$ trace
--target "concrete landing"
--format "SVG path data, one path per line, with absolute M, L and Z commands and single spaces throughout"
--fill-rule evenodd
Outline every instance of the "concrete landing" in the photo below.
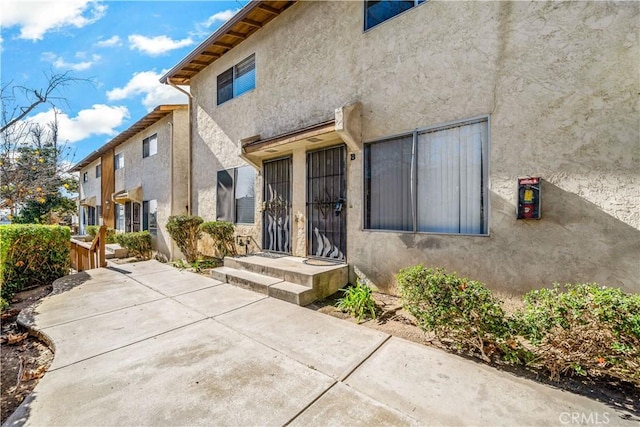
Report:
M 385 426 L 422 425 L 455 426 L 561 426 L 588 422 L 613 426 L 637 426 L 637 420 L 611 406 L 506 373 L 442 351 L 395 338 L 381 332 L 338 319 L 193 273 L 182 272 L 152 261 L 86 271 L 69 277 L 67 289 L 44 299 L 31 311 L 32 317 L 19 316 L 19 321 L 49 337 L 57 347 L 53 365 L 17 411 L 2 426 L 173 426 L 180 425 L 207 426 Z
M 214 279 L 265 294 L 269 296 L 299 305 L 304 306 L 333 294 L 348 283 L 348 264 L 337 264 L 313 260 L 309 261 L 305 258 L 288 256 L 278 257 L 253 255 L 241 257 L 225 257 L 224 266 L 212 270 L 211 275 Z

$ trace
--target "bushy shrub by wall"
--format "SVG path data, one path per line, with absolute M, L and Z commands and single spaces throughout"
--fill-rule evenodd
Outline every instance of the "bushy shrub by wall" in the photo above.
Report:
M 106 230 L 106 243 L 109 244 L 116 243 L 116 230 L 110 227 L 109 226 Z M 98 233 L 100 226 L 92 225 L 86 227 L 87 234 L 93 239 L 95 239 L 95 238 Z
M 198 252 L 197 245 L 202 233 L 200 226 L 203 222 L 202 218 L 198 216 L 183 215 L 169 216 L 166 228 L 170 235 L 177 245 L 185 257 L 188 263 L 192 263 L 198 259 Z
M 152 252 L 152 241 L 150 231 L 142 231 L 140 232 L 133 232 L 117 234 L 115 237 L 117 243 L 128 250 L 130 254 L 138 258 L 147 260 L 151 258 Z
M 205 233 L 209 234 L 212 238 L 216 249 L 221 258 L 223 258 L 228 255 L 235 256 L 237 252 L 234 239 L 234 233 L 235 231 L 233 223 L 222 221 L 212 221 L 206 222 L 200 225 L 200 230 Z
M 50 284 L 56 279 L 70 273 L 70 239 L 71 235 L 69 227 L 42 225 L 0 225 L 0 273 L 1 297 L 8 301 L 14 293 L 31 286 Z
M 536 355 L 537 363 L 549 371 L 552 377 L 556 378 L 565 373 L 595 376 L 606 375 L 640 384 L 640 294 L 627 294 L 618 289 L 604 287 L 594 283 L 587 284 L 567 284 L 563 289 L 556 283 L 552 289 L 533 290 L 524 296 L 525 308 L 514 314 L 512 321 L 515 331 L 530 341 L 532 348 Z
M 500 301 L 481 283 L 465 278 L 458 277 L 455 273 L 449 274 L 440 269 L 432 269 L 419 265 L 401 270 L 397 276 L 397 281 L 405 309 L 416 317 L 419 327 L 425 331 L 432 331 L 444 343 L 460 349 L 478 352 L 483 359 L 489 360 L 488 355 L 497 350 L 508 338 L 508 327 Z
M 563 290 L 557 283 L 552 289 L 533 290 L 524 296 L 524 308 L 507 317 L 500 302 L 483 284 L 447 273 L 440 269 L 429 269 L 421 265 L 401 270 L 396 277 L 405 309 L 415 316 L 419 327 L 435 333 L 441 343 L 450 347 L 479 353 L 485 361 L 492 355 L 500 355 L 509 363 L 525 363 L 530 367 L 543 370 L 556 380 L 563 374 L 573 375 L 604 376 L 630 382 L 640 386 L 640 295 L 623 293 L 620 289 L 603 287 L 594 283 L 565 285 Z

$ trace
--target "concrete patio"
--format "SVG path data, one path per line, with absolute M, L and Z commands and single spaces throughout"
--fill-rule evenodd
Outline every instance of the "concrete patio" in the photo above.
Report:
M 394 425 L 566 425 L 577 419 L 606 420 L 608 425 L 638 425 L 623 418 L 611 407 L 430 348 L 389 336 L 385 334 L 197 274 L 182 271 L 154 261 L 86 271 L 68 280 L 76 286 L 45 299 L 30 313 L 21 314 L 21 320 L 50 338 L 57 347 L 53 364 L 32 393 L 4 425 L 72 426 L 91 425 L 229 425 L 320 425 L 361 426 Z

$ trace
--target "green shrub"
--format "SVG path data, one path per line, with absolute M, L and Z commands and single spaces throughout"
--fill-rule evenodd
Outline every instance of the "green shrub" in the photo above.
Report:
M 106 243 L 109 244 L 116 243 L 116 230 L 112 228 L 108 227 L 106 230 Z M 91 236 L 92 239 L 95 239 L 95 237 L 98 233 L 100 226 L 92 225 L 86 227 L 87 234 Z
M 372 296 L 372 291 L 368 286 L 364 285 L 358 280 L 355 286 L 349 287 L 345 289 L 340 289 L 345 292 L 343 297 L 337 301 L 337 308 L 342 311 L 347 312 L 352 316 L 357 318 L 359 323 L 363 318 L 368 316 L 375 320 L 376 316 L 376 307 L 375 302 Z
M 150 259 L 152 254 L 152 241 L 150 231 L 143 231 L 139 232 L 133 232 L 117 234 L 116 239 L 117 243 L 128 250 L 132 256 L 142 259 Z
M 200 230 L 205 233 L 209 234 L 212 238 L 216 249 L 221 258 L 223 258 L 228 255 L 234 256 L 238 254 L 235 246 L 234 235 L 235 230 L 233 224 L 229 222 L 219 221 L 212 221 L 210 222 L 205 222 L 200 225 Z
M 69 274 L 70 264 L 70 231 L 68 227 L 41 225 L 0 225 L 0 278 L 1 290 L 0 295 L 8 301 L 14 293 L 31 286 L 50 284 L 56 279 Z
M 564 293 L 558 284 L 554 284 L 554 288 L 530 291 L 524 298 L 525 308 L 515 313 L 511 321 L 513 329 L 531 342 L 539 364 L 550 372 L 552 377 L 556 378 L 561 374 L 566 372 L 592 376 L 607 375 L 640 384 L 640 294 L 626 294 L 619 289 L 602 287 L 594 283 L 586 284 L 565 285 Z
M 402 269 L 396 276 L 404 307 L 417 319 L 418 326 L 425 331 L 432 331 L 444 344 L 453 346 L 461 350 L 478 351 L 484 360 L 489 360 L 489 355 L 497 351 L 517 350 L 517 346 L 511 339 L 501 302 L 482 283 L 458 277 L 455 273 L 447 274 L 441 269 L 428 269 L 421 265 Z
M 188 263 L 193 263 L 198 257 L 198 252 L 197 245 L 202 233 L 200 230 L 200 226 L 203 222 L 202 218 L 198 216 L 182 215 L 170 216 L 167 225 L 167 230 L 185 257 Z

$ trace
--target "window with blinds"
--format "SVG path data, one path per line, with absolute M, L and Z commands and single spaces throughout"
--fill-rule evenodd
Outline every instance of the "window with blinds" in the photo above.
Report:
M 371 1 L 365 0 L 364 5 L 365 16 L 364 17 L 364 27 L 365 31 L 402 13 L 426 1 L 427 0 L 410 0 L 406 1 L 400 0 L 379 0 Z
M 146 158 L 154 155 L 157 154 L 157 134 L 155 134 L 151 136 L 144 139 L 143 140 L 143 158 Z
M 217 176 L 216 220 L 221 221 L 226 221 L 241 224 L 253 224 L 255 221 L 255 170 L 249 166 L 245 166 L 237 168 L 218 171 Z
M 459 234 L 488 234 L 488 118 L 456 123 L 443 127 L 425 129 L 365 145 L 365 228 L 370 229 Z
M 253 54 L 237 64 L 233 67 L 218 75 L 217 80 L 217 106 L 242 94 L 255 88 L 255 54 Z

